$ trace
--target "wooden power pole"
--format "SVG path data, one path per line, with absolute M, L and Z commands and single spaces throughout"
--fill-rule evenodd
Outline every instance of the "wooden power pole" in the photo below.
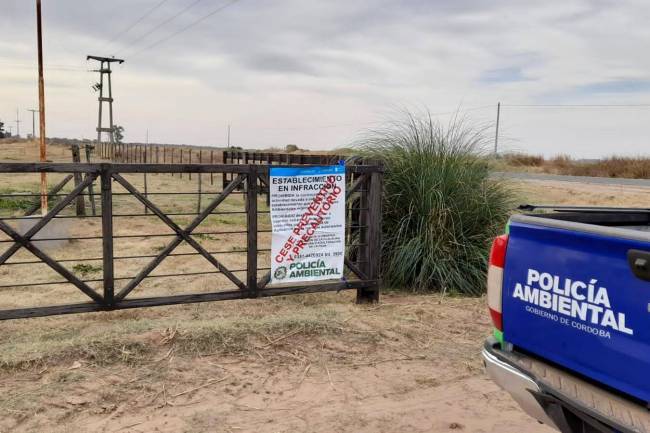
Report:
M 498 153 L 498 145 L 499 131 L 500 115 L 500 111 L 501 105 L 499 101 L 497 105 L 496 127 L 495 134 L 494 151 L 495 157 Z
M 41 163 L 46 162 L 47 156 L 46 146 L 45 113 L 44 79 L 43 72 L 43 59 L 42 36 L 41 11 L 41 0 L 37 0 L 36 4 L 37 14 L 37 29 L 38 51 L 38 71 L 39 77 L 38 81 L 39 91 L 39 159 Z M 41 196 L 41 211 L 43 216 L 47 215 L 48 207 L 47 176 L 46 172 L 41 172 L 41 186 L 40 190 Z

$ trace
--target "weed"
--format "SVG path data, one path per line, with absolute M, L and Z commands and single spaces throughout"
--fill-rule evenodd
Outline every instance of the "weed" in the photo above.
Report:
M 523 153 L 511 153 L 500 156 L 505 160 L 505 162 L 513 166 L 520 166 L 537 167 L 542 166 L 545 162 L 544 157 L 540 155 L 531 155 Z
M 97 273 L 102 271 L 102 267 L 89 264 L 75 264 L 72 269 L 76 272 L 83 276 L 86 276 L 90 274 Z
M 16 211 L 14 210 L 26 210 L 34 206 L 35 202 L 27 198 L 0 197 L 0 209 Z

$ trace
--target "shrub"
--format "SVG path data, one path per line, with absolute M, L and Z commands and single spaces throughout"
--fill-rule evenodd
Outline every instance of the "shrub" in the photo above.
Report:
M 545 161 L 543 156 L 539 155 L 533 155 L 522 153 L 511 153 L 503 155 L 503 159 L 509 164 L 514 166 L 518 166 L 539 167 L 543 165 Z
M 366 157 L 383 162 L 385 168 L 383 206 L 383 225 L 382 268 L 384 281 L 392 286 L 431 291 L 448 291 L 477 295 L 484 292 L 488 250 L 492 237 L 501 232 L 514 204 L 513 193 L 504 182 L 491 179 L 486 159 L 481 157 L 485 142 L 483 132 L 468 126 L 466 121 L 455 119 L 445 128 L 428 115 L 418 117 L 408 112 L 402 121 L 393 123 L 385 129 L 372 131 L 357 144 L 361 152 Z
M 570 156 L 565 154 L 560 154 L 552 157 L 549 162 L 549 165 L 557 169 L 566 170 L 573 165 L 574 165 L 572 160 Z

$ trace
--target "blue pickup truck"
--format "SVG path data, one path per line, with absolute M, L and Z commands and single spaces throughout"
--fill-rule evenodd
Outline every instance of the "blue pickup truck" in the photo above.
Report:
M 529 206 L 531 213 L 512 215 L 505 234 L 495 239 L 490 253 L 488 277 L 488 305 L 494 328 L 493 334 L 484 344 L 483 357 L 488 374 L 499 386 L 508 391 L 526 413 L 564 433 L 581 433 L 650 432 L 650 209 L 556 208 L 541 213 Z

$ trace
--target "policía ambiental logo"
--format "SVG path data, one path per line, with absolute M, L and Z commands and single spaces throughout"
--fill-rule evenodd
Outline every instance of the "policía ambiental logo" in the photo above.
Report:
M 529 268 L 525 284 L 517 282 L 512 293 L 512 297 L 527 303 L 526 311 L 533 314 L 555 321 L 570 327 L 602 337 L 611 338 L 610 329 L 629 335 L 634 335 L 634 330 L 628 326 L 626 313 L 615 310 L 610 300 L 608 289 L 599 284 L 597 279 L 593 278 L 585 281 L 567 278 Z
M 281 266 L 277 268 L 274 273 L 274 278 L 278 280 L 282 280 L 282 279 L 286 278 L 287 274 L 287 269 L 285 266 Z

